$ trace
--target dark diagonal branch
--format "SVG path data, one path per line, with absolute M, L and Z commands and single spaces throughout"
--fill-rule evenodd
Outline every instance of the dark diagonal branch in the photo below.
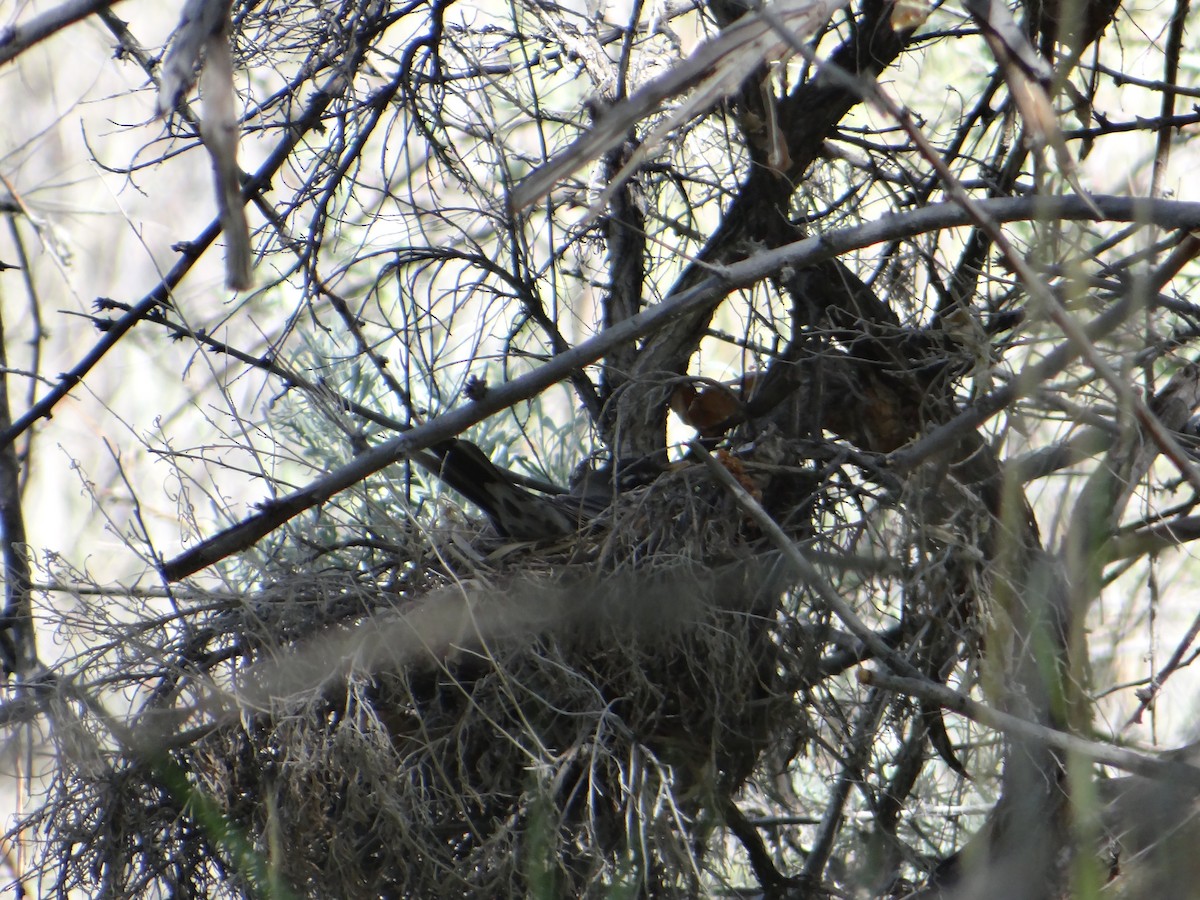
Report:
M 39 420 L 51 416 L 56 406 L 135 325 L 142 321 L 156 308 L 170 303 L 172 291 L 179 285 L 201 255 L 215 240 L 221 231 L 220 220 L 214 220 L 194 239 L 182 245 L 184 253 L 158 285 L 127 312 L 113 322 L 88 353 L 67 372 L 60 376 L 58 384 L 0 434 L 0 446 L 8 445 Z M 344 82 L 340 75 L 333 75 L 323 88 L 315 93 L 304 113 L 244 187 L 244 195 L 260 191 L 268 184 L 310 130 L 318 126 L 336 91 Z
M 31 18 L 25 22 L 0 30 L 0 65 L 12 61 L 27 49 L 84 18 L 119 1 L 117 0 L 68 0 L 58 6 Z
M 969 223 L 973 219 L 955 204 L 945 204 L 886 217 L 867 225 L 809 238 L 726 267 L 709 267 L 713 274 L 695 287 L 625 321 L 597 337 L 585 341 L 524 376 L 494 388 L 483 399 L 447 412 L 439 418 L 374 448 L 321 479 L 292 494 L 265 502 L 260 512 L 165 564 L 163 574 L 169 581 L 176 581 L 250 546 L 287 521 L 414 452 L 458 434 L 470 426 L 535 395 L 603 356 L 608 348 L 660 330 L 695 311 L 714 308 L 730 291 L 759 282 L 786 266 L 811 265 L 875 243 Z M 980 202 L 976 207 L 996 223 L 1036 216 L 1040 218 L 1087 219 L 1096 217 L 1091 204 L 1077 198 L 1018 198 Z M 1107 219 L 1128 221 L 1148 219 L 1180 228 L 1200 221 L 1200 204 L 1094 197 Z M 914 463 L 964 426 L 958 420 L 983 423 L 1018 395 L 998 391 L 991 402 L 977 407 L 934 432 L 918 450 L 902 451 Z M 1063 365 L 1071 350 L 1063 351 Z

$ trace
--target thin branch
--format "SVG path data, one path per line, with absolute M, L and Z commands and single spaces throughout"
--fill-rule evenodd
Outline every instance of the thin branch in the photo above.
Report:
M 1151 679 L 1147 686 L 1136 691 L 1139 702 L 1138 707 L 1126 722 L 1125 728 L 1141 723 L 1143 714 L 1153 703 L 1166 680 L 1180 668 L 1186 654 L 1200 634 L 1200 613 L 1194 619 L 1187 631 L 1177 644 L 1169 660 Z
M 1039 743 L 1135 774 L 1200 791 L 1200 768 L 1171 760 L 1157 758 L 1141 753 L 1090 740 L 1026 720 L 975 701 L 947 687 L 928 680 L 897 676 L 865 668 L 859 670 L 859 679 L 862 683 L 933 701 L 945 709 L 958 713 L 987 727 Z
M 850 632 L 864 644 L 876 658 L 897 672 L 902 672 L 910 677 L 920 679 L 922 674 L 907 660 L 902 657 L 865 623 L 784 532 L 771 516 L 703 446 L 699 441 L 692 441 L 688 446 L 702 461 L 717 482 L 727 489 L 782 554 L 825 607 L 840 619 Z
M 26 22 L 0 29 L 0 65 L 11 61 L 32 46 L 93 13 L 112 5 L 119 0 L 68 0 L 59 6 L 35 16 Z
M 214 242 L 221 229 L 219 220 L 214 220 L 195 239 L 182 245 L 186 252 L 152 291 L 114 322 L 92 349 L 74 366 L 61 376 L 55 388 L 0 433 L 0 448 L 8 445 L 40 419 L 50 417 L 54 409 L 121 338 L 159 306 L 168 305 L 174 288 L 180 283 L 204 251 Z M 244 187 L 244 193 L 258 192 L 267 185 L 311 129 L 318 125 L 322 115 L 334 98 L 336 89 L 344 86 L 344 79 L 338 74 L 331 77 L 323 88 L 316 91 L 309 106 L 273 152 Z

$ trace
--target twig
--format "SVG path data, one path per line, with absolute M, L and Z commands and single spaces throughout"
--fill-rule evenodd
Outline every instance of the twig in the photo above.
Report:
M 1200 791 L 1200 769 L 1180 762 L 1155 757 L 1076 736 L 1008 714 L 971 699 L 949 688 L 925 679 L 897 676 L 873 670 L 859 669 L 859 679 L 865 684 L 931 700 L 944 708 L 960 714 L 987 727 L 1039 743 L 1135 774 Z
M 738 503 L 784 556 L 799 576 L 812 590 L 821 603 L 844 623 L 848 630 L 866 646 L 876 658 L 895 670 L 921 680 L 922 674 L 864 623 L 766 511 L 703 446 L 698 440 L 689 442 L 690 450 L 699 457 L 718 483 L 731 492 Z
M 766 891 L 776 890 L 791 883 L 795 880 L 784 875 L 776 867 L 762 837 L 754 826 L 741 811 L 732 798 L 726 798 L 723 807 L 723 814 L 727 828 L 742 844 L 746 850 L 749 863 L 761 887 Z
M 1181 667 L 1185 655 L 1200 634 L 1200 613 L 1194 619 L 1184 637 L 1180 640 L 1167 663 L 1150 680 L 1148 685 L 1135 692 L 1140 701 L 1138 707 L 1125 723 L 1126 729 L 1135 724 L 1140 724 L 1144 713 L 1154 701 L 1166 680 Z
M 819 884 L 837 841 L 851 788 L 863 780 L 863 769 L 875 740 L 880 718 L 887 706 L 884 691 L 872 690 L 869 697 L 862 705 L 855 722 L 853 740 L 848 757 L 843 761 L 840 774 L 830 793 L 826 809 L 815 836 L 801 876 L 806 884 Z
M 82 360 L 61 376 L 57 385 L 36 404 L 0 433 L 0 448 L 8 445 L 40 419 L 50 417 L 54 409 L 121 338 L 155 309 L 168 304 L 173 290 L 182 280 L 202 253 L 213 243 L 220 231 L 220 221 L 212 221 L 197 237 L 183 245 L 186 251 L 154 289 L 113 323 Z M 315 92 L 311 103 L 273 152 L 244 187 L 247 193 L 259 191 L 267 185 L 309 131 L 319 123 L 321 117 L 334 98 L 336 89 L 345 82 L 339 73 L 330 77 L 323 87 Z

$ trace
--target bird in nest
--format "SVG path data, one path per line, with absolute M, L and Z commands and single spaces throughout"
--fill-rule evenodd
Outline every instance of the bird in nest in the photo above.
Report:
M 653 481 L 663 469 L 648 459 L 619 460 L 604 464 L 584 463 L 573 472 L 570 492 L 555 494 L 539 493 L 517 484 L 510 475 L 498 468 L 475 444 L 460 437 L 441 442 L 430 448 L 440 461 L 434 471 L 441 481 L 482 510 L 500 535 L 520 541 L 535 541 L 555 539 L 574 534 L 609 508 L 618 493 Z

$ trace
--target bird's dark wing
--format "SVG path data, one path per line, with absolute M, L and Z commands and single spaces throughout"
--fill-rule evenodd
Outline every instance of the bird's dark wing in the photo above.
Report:
M 443 482 L 482 510 L 500 534 L 519 540 L 541 540 L 561 537 L 578 531 L 579 520 L 553 498 L 537 495 L 515 484 L 491 462 L 477 446 L 467 440 L 451 439 L 430 448 L 442 459 L 438 475 Z

